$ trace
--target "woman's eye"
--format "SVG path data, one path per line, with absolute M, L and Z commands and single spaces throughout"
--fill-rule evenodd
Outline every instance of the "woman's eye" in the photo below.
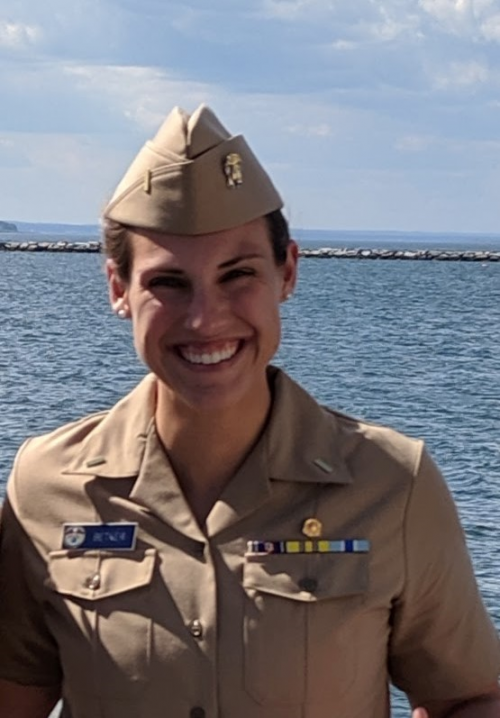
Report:
M 256 273 L 252 268 L 235 268 L 225 273 L 222 277 L 222 281 L 229 281 L 243 277 L 247 277 L 252 276 Z
M 148 285 L 150 289 L 161 288 L 174 288 L 178 289 L 185 288 L 187 285 L 185 280 L 180 277 L 164 275 L 160 275 L 162 276 L 155 277 L 150 280 Z

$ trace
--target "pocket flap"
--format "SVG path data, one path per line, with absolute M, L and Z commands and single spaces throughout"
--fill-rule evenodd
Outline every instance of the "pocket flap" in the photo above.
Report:
M 49 577 L 46 584 L 60 594 L 91 600 L 98 600 L 146 586 L 151 583 L 156 557 L 156 549 L 146 549 L 115 553 L 99 551 L 78 552 L 61 550 L 53 552 L 49 555 Z
M 339 554 L 337 555 L 296 556 L 282 555 L 269 555 L 258 559 L 248 558 L 244 568 L 243 588 L 301 601 L 314 601 L 351 596 L 365 593 L 368 587 L 369 565 L 369 557 L 365 554 Z

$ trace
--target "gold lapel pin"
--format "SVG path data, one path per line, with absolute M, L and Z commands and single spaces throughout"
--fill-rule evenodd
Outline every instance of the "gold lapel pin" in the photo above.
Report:
M 302 528 L 302 533 L 309 538 L 317 538 L 321 537 L 323 528 L 321 521 L 316 518 L 309 518 L 304 521 Z

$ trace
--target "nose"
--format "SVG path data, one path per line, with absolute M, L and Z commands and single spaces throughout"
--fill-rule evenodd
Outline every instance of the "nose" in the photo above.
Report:
M 228 311 L 226 301 L 215 288 L 193 288 L 187 310 L 185 320 L 185 326 L 186 328 L 208 336 L 212 336 L 221 330 L 226 320 Z

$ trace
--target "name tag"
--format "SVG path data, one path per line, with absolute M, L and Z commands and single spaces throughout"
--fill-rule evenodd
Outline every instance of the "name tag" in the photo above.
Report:
M 78 549 L 82 550 L 95 549 L 132 550 L 135 548 L 137 528 L 137 523 L 106 523 L 102 524 L 96 523 L 64 523 L 63 530 L 62 549 Z

